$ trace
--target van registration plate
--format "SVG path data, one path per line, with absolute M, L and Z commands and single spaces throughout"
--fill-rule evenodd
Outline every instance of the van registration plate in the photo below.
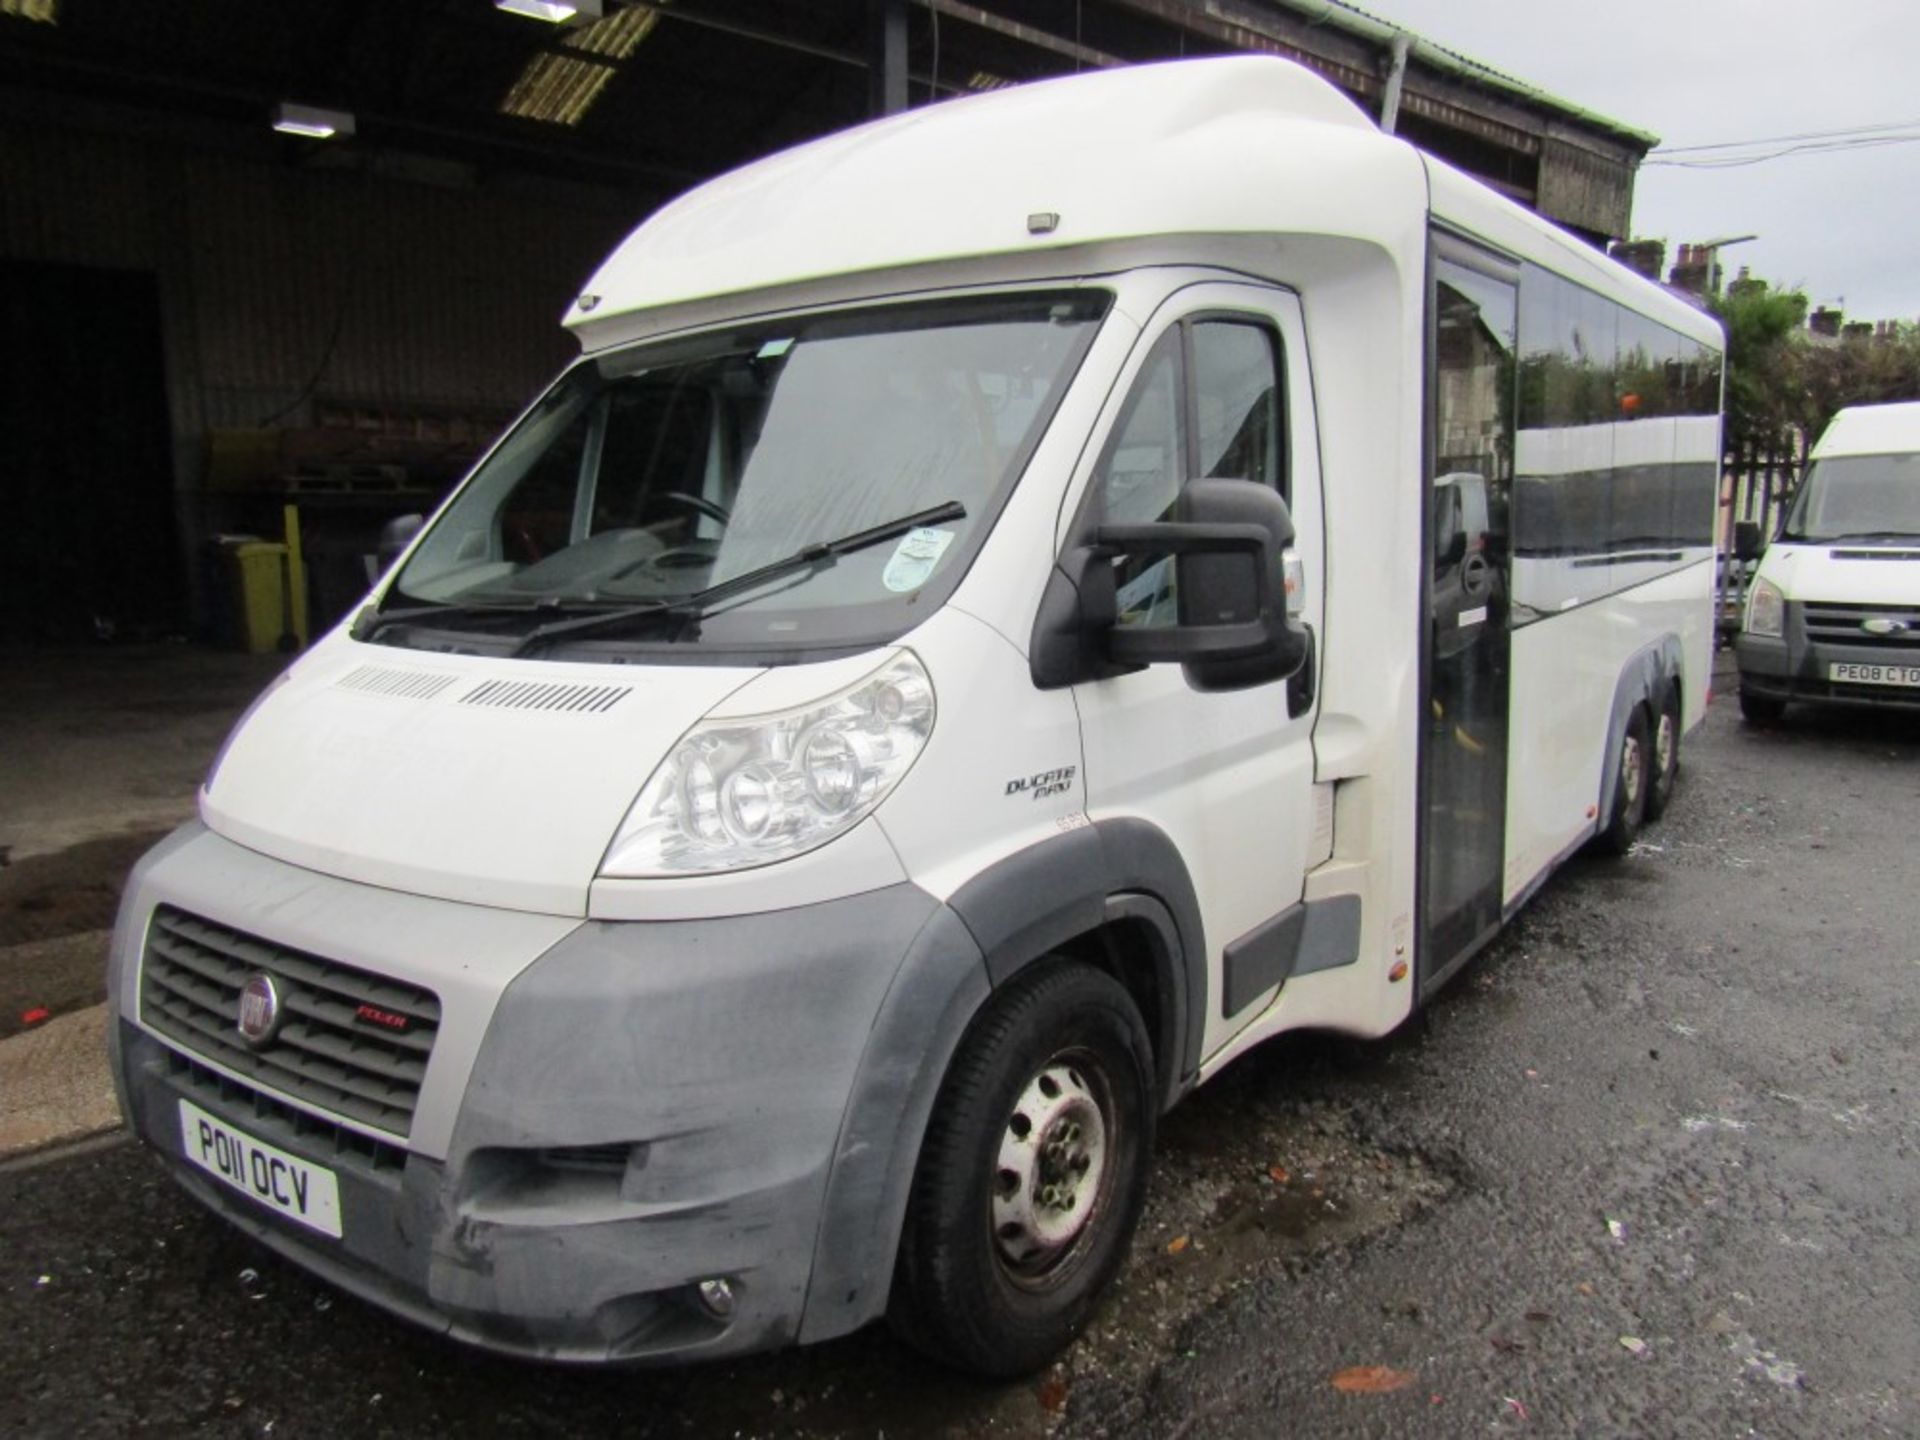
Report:
M 182 1099 L 179 1104 L 184 1157 L 223 1183 L 300 1224 L 336 1239 L 342 1237 L 337 1180 L 333 1171 L 310 1164 L 260 1140 Z
M 1828 677 L 1831 682 L 1860 683 L 1916 688 L 1920 688 L 1920 665 L 1883 664 L 1844 662 L 1831 662 Z

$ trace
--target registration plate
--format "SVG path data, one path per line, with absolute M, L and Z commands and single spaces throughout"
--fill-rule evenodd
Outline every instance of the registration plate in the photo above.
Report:
M 1841 662 L 1829 663 L 1829 681 L 1920 688 L 1920 666 L 1912 665 Z
M 342 1237 L 337 1180 L 333 1171 L 310 1164 L 260 1140 L 182 1099 L 179 1104 L 184 1154 L 189 1161 L 223 1183 L 296 1222 L 336 1239 Z

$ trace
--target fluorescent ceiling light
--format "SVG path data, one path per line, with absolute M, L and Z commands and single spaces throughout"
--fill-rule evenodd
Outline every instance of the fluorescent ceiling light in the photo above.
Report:
M 603 13 L 603 0 L 495 0 L 495 7 L 500 10 L 553 23 L 565 23 L 580 19 L 599 19 Z
M 272 127 L 279 132 L 317 139 L 351 136 L 355 133 L 355 118 L 352 113 L 287 102 L 275 106 Z

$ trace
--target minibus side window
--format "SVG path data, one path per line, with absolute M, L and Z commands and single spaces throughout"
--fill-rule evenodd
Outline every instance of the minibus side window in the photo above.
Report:
M 1284 431 L 1280 407 L 1278 341 L 1269 328 L 1253 320 L 1183 321 L 1160 339 L 1137 380 L 1100 470 L 1100 493 L 1107 523 L 1139 525 L 1174 518 L 1181 487 L 1191 478 L 1232 478 L 1268 485 L 1286 493 Z M 1176 573 L 1169 557 L 1133 556 L 1114 561 L 1119 624 L 1160 626 L 1177 624 Z

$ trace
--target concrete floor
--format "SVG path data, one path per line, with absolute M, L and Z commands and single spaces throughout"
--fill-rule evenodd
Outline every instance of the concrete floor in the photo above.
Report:
M 118 1117 L 103 1063 L 101 1034 L 107 937 L 127 869 L 161 835 L 193 814 L 195 790 L 226 733 L 251 699 L 285 662 L 284 657 L 230 654 L 179 643 L 0 651 L 0 875 L 0 1156 L 116 1125 Z

